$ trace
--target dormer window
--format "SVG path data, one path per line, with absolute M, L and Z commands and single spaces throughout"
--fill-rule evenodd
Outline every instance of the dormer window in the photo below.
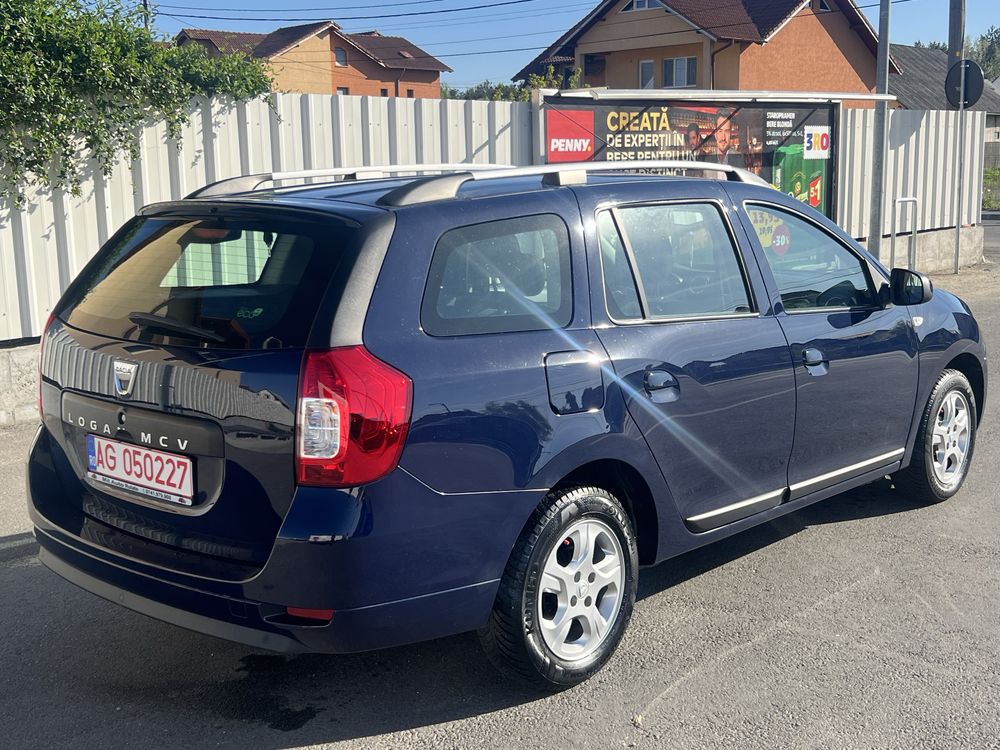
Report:
M 658 0 L 631 0 L 620 10 L 623 12 L 639 11 L 657 9 L 665 9 L 665 6 Z

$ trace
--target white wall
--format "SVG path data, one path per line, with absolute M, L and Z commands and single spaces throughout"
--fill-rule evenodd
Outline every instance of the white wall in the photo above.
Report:
M 892 225 L 893 202 L 898 198 L 912 196 L 918 198 L 919 230 L 955 227 L 957 214 L 958 150 L 959 112 L 944 111 L 895 110 L 890 112 L 888 135 L 889 150 L 883 211 L 883 234 L 888 235 Z M 842 111 L 837 137 L 838 157 L 838 223 L 854 237 L 867 237 L 869 232 L 871 167 L 873 159 L 874 110 L 846 109 Z M 962 225 L 980 224 L 983 178 L 985 112 L 966 112 L 965 167 Z M 912 230 L 912 206 L 898 206 L 898 231 Z

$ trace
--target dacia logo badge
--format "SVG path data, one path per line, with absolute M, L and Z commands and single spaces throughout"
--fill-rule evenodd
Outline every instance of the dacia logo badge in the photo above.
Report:
M 114 383 L 117 396 L 121 398 L 126 398 L 130 397 L 134 386 L 137 364 L 119 360 L 115 360 L 114 365 Z

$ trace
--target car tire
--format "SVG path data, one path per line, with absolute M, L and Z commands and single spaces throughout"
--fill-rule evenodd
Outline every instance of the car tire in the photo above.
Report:
M 636 538 L 629 518 L 619 501 L 610 493 L 598 487 L 576 487 L 553 491 L 540 503 L 517 541 L 503 575 L 493 609 L 486 626 L 478 632 L 487 657 L 504 674 L 542 689 L 559 690 L 581 683 L 602 668 L 615 651 L 628 625 L 635 601 L 638 567 Z
M 932 504 L 946 500 L 958 492 L 968 474 L 975 446 L 978 413 L 975 395 L 967 378 L 960 371 L 948 369 L 942 372 L 924 409 L 909 466 L 894 475 L 893 480 L 898 491 L 917 503 Z

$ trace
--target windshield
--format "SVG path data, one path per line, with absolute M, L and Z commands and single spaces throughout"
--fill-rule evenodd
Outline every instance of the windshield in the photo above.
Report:
M 353 229 L 334 218 L 322 226 L 300 222 L 147 218 L 135 220 L 119 240 L 103 249 L 97 263 L 87 269 L 77 294 L 63 314 L 66 322 L 76 328 L 112 337 L 156 344 L 254 350 L 304 347 L 317 308 Z

